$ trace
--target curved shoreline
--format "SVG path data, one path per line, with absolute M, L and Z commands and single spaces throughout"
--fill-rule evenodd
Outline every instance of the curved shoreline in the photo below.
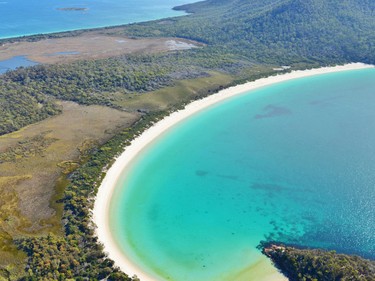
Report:
M 299 78 L 342 71 L 368 68 L 372 68 L 375 66 L 358 63 L 353 63 L 341 66 L 329 67 L 299 71 L 294 71 L 276 76 L 272 76 L 225 89 L 217 93 L 200 100 L 195 101 L 189 104 L 182 110 L 175 112 L 156 123 L 134 140 L 116 160 L 107 173 L 98 190 L 93 211 L 93 220 L 97 227 L 96 232 L 99 240 L 104 246 L 104 251 L 107 252 L 109 257 L 115 261 L 115 265 L 130 276 L 135 274 L 143 281 L 148 281 L 157 280 L 132 263 L 120 250 L 112 236 L 110 231 L 109 220 L 109 209 L 112 196 L 119 178 L 124 170 L 141 151 L 160 135 L 171 128 L 178 123 L 187 118 L 213 105 L 230 98 L 247 92 L 253 90 L 276 83 Z M 287 280 L 280 274 L 280 279 L 273 276 L 272 280 Z

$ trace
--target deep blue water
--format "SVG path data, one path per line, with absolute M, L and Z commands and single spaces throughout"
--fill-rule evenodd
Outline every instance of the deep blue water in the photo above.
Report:
M 99 0 L 89 1 L 85 0 L 81 1 L 71 0 L 58 1 L 44 0 L 2 0 L 0 3 L 0 38 L 4 38 L 43 33 L 47 33 L 88 28 L 92 28 L 130 23 L 181 15 L 183 12 L 172 11 L 172 7 L 194 1 L 182 0 L 160 0 L 156 1 L 150 0 Z M 58 9 L 69 7 L 88 8 L 84 11 L 63 11 Z
M 375 69 L 368 69 L 315 76 L 276 84 L 224 102 L 188 119 L 161 137 L 141 154 L 123 176 L 111 205 L 112 228 L 116 241 L 132 260 L 163 279 L 178 280 L 237 280 L 235 276 L 258 262 L 260 253 L 255 249 L 261 240 L 272 240 L 307 247 L 330 249 L 375 259 Z
M 39 64 L 35 62 L 28 59 L 24 56 L 16 56 L 9 59 L 0 61 L 0 74 L 4 73 L 9 70 L 13 70 L 17 68 L 18 67 L 24 67 L 31 66 Z

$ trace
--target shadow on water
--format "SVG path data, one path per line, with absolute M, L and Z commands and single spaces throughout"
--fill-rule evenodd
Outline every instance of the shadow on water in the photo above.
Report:
M 289 109 L 284 107 L 273 105 L 267 105 L 267 106 L 263 108 L 263 113 L 261 114 L 256 114 L 254 117 L 254 119 L 260 119 L 274 117 L 286 115 L 288 115 L 292 113 Z

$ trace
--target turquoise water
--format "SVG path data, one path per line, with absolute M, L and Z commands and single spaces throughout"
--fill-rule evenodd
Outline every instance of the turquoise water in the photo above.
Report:
M 322 75 L 284 82 L 260 89 L 217 105 L 184 121 L 158 139 L 139 156 L 120 181 L 111 205 L 111 228 L 120 248 L 135 262 L 162 279 L 179 280 L 235 280 L 238 275 L 259 260 L 260 254 L 256 247 L 263 240 L 274 240 L 306 247 L 319 247 L 375 259 L 375 68 Z
M 35 34 L 55 32 L 107 26 L 124 24 L 181 15 L 183 12 L 172 11 L 172 7 L 193 1 L 183 0 L 160 0 L 156 1 L 150 0 L 103 0 L 89 1 L 85 0 L 81 1 L 71 0 L 58 1 L 42 0 L 2 0 L 0 3 L 0 38 L 4 38 Z M 84 8 L 88 9 L 84 11 L 67 11 L 57 10 L 60 8 L 71 8 L 69 7 Z
M 16 56 L 9 59 L 0 61 L 0 74 L 2 74 L 9 70 L 13 70 L 19 67 L 24 67 L 31 66 L 39 64 L 35 62 L 28 59 L 24 56 Z

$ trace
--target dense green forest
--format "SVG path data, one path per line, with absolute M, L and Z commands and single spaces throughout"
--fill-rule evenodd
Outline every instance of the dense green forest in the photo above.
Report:
M 264 254 L 271 258 L 275 265 L 288 277 L 290 281 L 333 281 L 337 280 L 368 281 L 375 281 L 375 262 L 356 256 L 351 256 L 342 254 L 338 254 L 334 251 L 299 249 L 291 247 L 268 244 L 264 246 L 263 251 Z
M 56 103 L 47 96 L 31 88 L 15 83 L 1 79 L 0 82 L 0 103 L 1 107 L 0 122 L 0 135 L 17 130 L 27 125 L 44 119 L 59 113 L 60 109 Z
M 255 62 L 262 63 L 276 63 L 289 64 L 303 60 L 316 61 L 323 63 L 360 61 L 370 63 L 375 63 L 375 35 L 373 31 L 375 27 L 375 2 L 370 0 L 325 1 L 321 0 L 276 0 L 256 1 L 234 0 L 225 1 L 221 0 L 211 0 L 193 4 L 186 5 L 175 8 L 181 10 L 185 10 L 193 15 L 165 20 L 130 25 L 124 29 L 124 34 L 136 36 L 174 36 L 187 38 L 203 42 L 222 51 L 239 54 Z
M 67 100 L 87 105 L 97 104 L 127 110 L 126 106 L 118 102 L 118 97 L 145 93 L 172 85 L 178 80 L 208 76 L 212 70 L 232 75 L 238 83 L 274 73 L 269 71 L 274 65 L 291 65 L 293 69 L 330 65 L 355 61 L 375 63 L 375 2 L 371 0 L 326 1 L 322 0 L 210 0 L 175 8 L 188 11 L 192 15 L 126 26 L 114 29 L 108 28 L 102 29 L 105 34 L 121 34 L 131 36 L 174 36 L 200 41 L 205 46 L 191 50 L 156 54 L 141 54 L 55 65 L 41 65 L 15 70 L 0 76 L 0 135 L 11 132 L 60 112 L 59 100 Z M 133 280 L 125 274 L 120 272 L 105 255 L 95 236 L 90 214 L 97 188 L 104 175 L 103 171 L 133 138 L 155 121 L 170 113 L 171 109 L 164 111 L 147 113 L 132 127 L 123 131 L 101 147 L 94 148 L 86 162 L 69 176 L 69 184 L 61 201 L 64 205 L 62 225 L 64 233 L 62 237 L 53 235 L 38 237 L 17 238 L 16 245 L 28 255 L 24 280 L 101 280 Z M 374 280 L 373 263 L 368 263 L 357 258 L 316 251 L 297 252 L 288 250 L 278 254 L 286 263 L 280 266 L 288 267 L 287 272 L 297 272 L 291 280 Z M 347 279 L 322 279 L 305 268 L 312 268 L 329 276 L 336 273 L 336 264 L 345 268 L 339 272 Z M 22 39 L 30 41 L 52 37 L 73 36 L 85 31 L 27 37 Z M 363 267 L 372 279 L 350 279 L 354 271 L 361 275 Z M 249 70 L 260 65 L 269 70 L 255 74 Z

